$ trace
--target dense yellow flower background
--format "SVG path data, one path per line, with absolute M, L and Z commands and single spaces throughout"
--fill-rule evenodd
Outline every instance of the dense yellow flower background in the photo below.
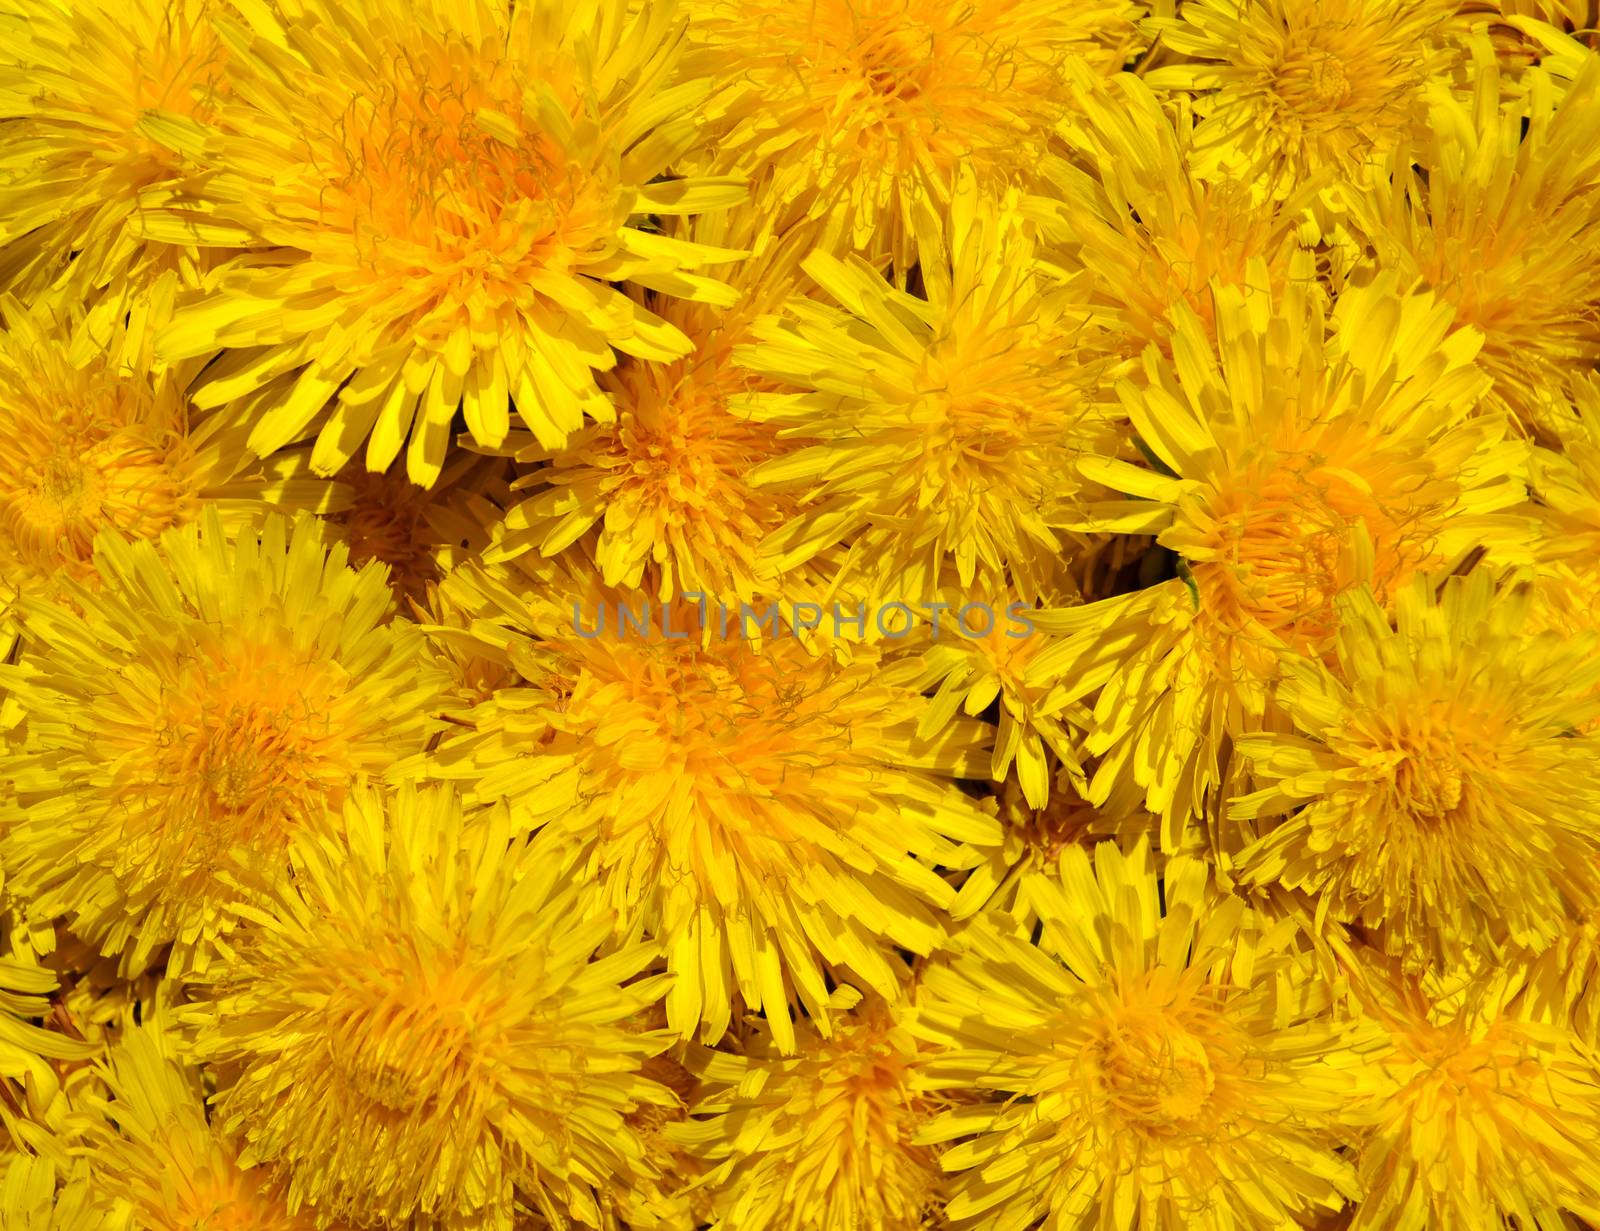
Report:
M 1594 0 L 0 0 L 0 1231 L 1593 1231 L 1600 1223 L 1600 14 Z

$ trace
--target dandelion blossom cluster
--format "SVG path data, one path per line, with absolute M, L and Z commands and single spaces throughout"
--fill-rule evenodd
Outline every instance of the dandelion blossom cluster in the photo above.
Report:
M 1579 1231 L 1600 1225 L 1600 102 L 1600 7 L 1581 0 L 0 0 L 0 1231 Z

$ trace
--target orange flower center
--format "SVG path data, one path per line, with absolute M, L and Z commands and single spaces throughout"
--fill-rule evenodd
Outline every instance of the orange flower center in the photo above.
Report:
M 1127 1124 L 1146 1134 L 1163 1135 L 1184 1130 L 1206 1111 L 1217 1084 L 1207 1047 L 1169 1014 L 1157 1012 L 1135 1012 L 1113 1020 L 1092 1049 L 1092 1060 L 1111 1108 Z
M 1315 123 L 1323 120 L 1327 112 L 1340 108 L 1351 98 L 1353 86 L 1337 51 L 1318 45 L 1305 35 L 1287 47 L 1275 77 L 1274 90 L 1280 100 L 1305 121 Z
M 134 733 L 121 785 L 129 801 L 123 843 L 116 852 L 117 874 L 127 883 L 146 883 L 158 874 L 167 893 L 202 892 L 237 845 L 269 858 L 301 823 L 347 780 L 350 772 L 337 728 L 344 673 L 334 665 L 298 662 L 273 647 L 238 647 L 234 654 L 202 653 L 182 663 L 164 693 L 164 706 L 147 731 Z
M 427 979 L 416 971 L 393 971 L 380 981 L 358 976 L 336 988 L 328 1003 L 329 1026 L 321 1033 L 327 1044 L 329 1062 L 355 1095 L 389 1112 L 412 1116 L 431 1108 L 462 1110 L 482 1085 L 477 1080 L 472 1015 L 482 990 L 454 975 Z
M 713 339 L 693 360 L 665 366 L 658 363 L 627 362 L 617 371 L 629 407 L 615 427 L 601 430 L 602 464 L 618 478 L 629 496 L 678 525 L 687 525 L 690 518 L 719 520 L 719 506 L 730 494 L 731 483 L 777 452 L 780 445 L 771 431 L 728 412 L 728 393 L 748 383 L 745 374 L 728 366 L 726 339 Z
M 132 538 L 147 539 L 189 518 L 196 495 L 189 469 L 192 453 L 170 408 L 157 403 L 147 385 L 93 371 L 64 370 L 49 388 L 26 394 L 15 390 L 16 404 L 0 416 L 5 426 L 0 439 L 0 538 L 24 567 L 46 574 L 61 569 L 83 576 L 96 534 L 109 526 Z
M 1359 428 L 1305 436 L 1300 448 L 1267 450 L 1242 466 L 1215 498 L 1206 525 L 1173 537 L 1172 544 L 1189 558 L 1201 602 L 1203 630 L 1219 671 L 1241 668 L 1259 680 L 1273 677 L 1277 669 L 1274 643 L 1314 657 L 1329 654 L 1336 627 L 1335 599 L 1350 589 L 1371 583 L 1382 601 L 1435 558 L 1435 536 L 1456 497 L 1455 484 L 1434 480 L 1426 461 L 1385 450 Z
M 1360 721 L 1346 737 L 1352 741 L 1351 755 L 1370 766 L 1376 786 L 1385 795 L 1388 812 L 1431 824 L 1454 816 L 1473 803 L 1473 782 L 1491 774 L 1510 734 L 1506 720 L 1494 701 L 1485 704 L 1458 697 L 1449 702 L 1424 702 L 1387 710 Z
M 395 48 L 390 77 L 355 96 L 330 124 L 324 181 L 335 192 L 325 200 L 317 183 L 318 205 L 328 226 L 353 240 L 362 261 L 378 270 L 420 270 L 434 278 L 436 292 L 452 292 L 465 305 L 474 299 L 473 288 L 497 290 L 497 299 L 524 291 L 528 273 L 558 264 L 561 254 L 584 250 L 620 226 L 626 217 L 599 218 L 597 183 L 524 113 L 522 80 L 507 61 L 461 39 Z M 564 98 L 562 81 L 543 83 Z

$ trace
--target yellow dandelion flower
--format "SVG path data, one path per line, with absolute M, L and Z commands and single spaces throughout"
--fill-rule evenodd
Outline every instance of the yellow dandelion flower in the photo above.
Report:
M 1099 757 L 1090 798 L 1098 805 L 1136 789 L 1165 821 L 1162 846 L 1175 850 L 1181 830 L 1216 780 L 1218 754 L 1225 736 L 1261 726 L 1286 651 L 1320 658 L 1333 648 L 1336 596 L 1369 583 L 1384 603 L 1417 572 L 1452 565 L 1480 547 L 1514 559 L 1534 536 L 1532 521 L 1507 512 L 1525 502 L 1524 448 L 1501 416 L 1477 413 L 1489 380 L 1472 363 L 1479 336 L 1453 327 L 1449 310 L 1425 293 L 1403 294 L 1381 279 L 1344 293 L 1328 330 L 1316 301 L 1293 284 L 1279 297 L 1216 288 L 1217 340 L 1214 349 L 1198 316 L 1181 304 L 1174 312 L 1173 361 L 1147 351 L 1145 383 L 1121 382 L 1118 392 L 1154 471 L 1109 458 L 1083 461 L 1086 474 L 1137 499 L 1094 506 L 1093 529 L 1154 534 L 1179 557 L 1181 578 L 1092 605 L 1034 617 L 1041 628 L 1073 633 L 1069 695 L 1100 688 L 1086 750 Z
M 784 0 L 694 0 L 690 7 L 694 67 L 724 80 L 731 96 L 717 100 L 712 162 L 715 168 L 755 180 L 757 208 L 780 226 L 807 225 L 819 246 L 836 254 L 886 255 L 901 274 L 917 262 L 920 243 L 950 205 L 958 172 L 969 171 L 990 188 L 1034 175 L 1055 127 L 1070 108 L 1070 84 L 1079 58 L 1098 71 L 1116 71 L 1145 45 L 1137 26 L 1145 6 L 1126 0 L 1090 0 L 1069 6 L 1028 0 L 821 0 L 796 6 Z
M 184 158 L 153 137 L 146 122 L 152 111 L 207 122 L 228 93 L 226 49 L 210 19 L 219 6 L 212 0 L 10 0 L 0 14 L 0 122 L 7 134 L 0 160 L 0 288 L 33 298 L 51 284 L 68 280 L 79 297 L 109 285 L 114 288 L 144 285 L 165 268 L 178 271 L 191 283 L 198 280 L 198 254 L 145 238 L 138 223 L 142 195 L 175 185 L 194 171 Z
M 230 527 L 263 515 L 269 506 L 323 510 L 339 507 L 342 495 L 331 483 L 311 477 L 304 453 L 288 453 L 264 469 L 245 450 L 248 427 L 227 411 L 197 416 L 181 393 L 181 376 L 156 364 L 151 356 L 149 319 L 143 312 L 127 323 L 97 312 L 86 316 L 50 300 L 28 309 L 10 297 L 0 300 L 0 566 L 9 580 L 31 589 L 47 587 L 60 575 L 84 579 L 94 575 L 90 559 L 97 534 L 109 529 L 128 539 L 153 539 L 165 529 L 195 521 L 203 507 L 212 507 Z M 172 285 L 169 279 L 152 296 L 170 301 Z M 163 310 L 152 301 L 149 314 L 159 317 Z
M 1214 1229 L 1286 1227 L 1357 1195 L 1353 1168 L 1335 1152 L 1344 1139 L 1340 1110 L 1358 1086 L 1360 1032 L 1332 1014 L 1325 989 L 1298 955 L 1292 924 L 1269 926 L 1236 899 L 1208 895 L 1205 865 L 1183 856 L 1173 859 L 1158 879 L 1143 841 L 1126 857 L 1110 843 L 1063 851 L 1056 877 L 1033 879 L 1027 891 L 1043 924 L 1036 946 L 1008 914 L 979 915 L 962 933 L 959 951 L 926 970 L 912 1030 L 936 1048 L 917 1076 L 926 1087 L 980 1093 L 990 1100 L 946 1111 L 926 1133 L 928 1141 L 951 1142 L 941 1161 L 956 1177 L 947 1213 L 952 1226 L 996 1231 L 1105 1229 Z
M 1175 22 L 1162 22 L 1161 44 L 1197 63 L 1163 65 L 1145 76 L 1153 89 L 1194 91 L 1194 108 L 1203 117 L 1194 137 L 1191 164 L 1200 178 L 1246 182 L 1261 196 L 1280 200 L 1324 168 L 1355 179 L 1375 171 L 1389 152 L 1427 129 L 1430 82 L 1447 74 L 1461 56 L 1450 40 L 1459 0 L 1186 0 Z
M 519 574 L 500 582 L 480 570 L 461 570 L 445 583 L 490 641 L 498 640 L 522 678 L 460 718 L 461 730 L 427 758 L 428 773 L 465 780 L 480 800 L 507 798 L 541 830 L 536 849 L 556 861 L 570 851 L 584 911 L 615 917 L 620 936 L 642 931 L 661 940 L 675 981 L 665 1007 L 673 1031 L 713 1043 L 727 1031 L 736 997 L 751 1011 L 764 1011 L 780 1047 L 796 1046 L 788 1006 L 796 1000 L 827 1029 L 826 971 L 849 975 L 891 999 L 898 989 L 896 946 L 925 954 L 945 937 L 940 914 L 955 892 L 930 866 L 971 867 L 978 848 L 999 841 L 995 821 L 945 778 L 981 775 L 988 759 L 989 728 L 971 720 L 953 722 L 928 741 L 915 736 L 921 697 L 878 678 L 879 652 L 862 644 L 848 662 L 811 650 L 778 622 L 776 603 L 729 611 L 726 631 L 713 607 L 702 625 L 692 602 L 645 609 L 640 598 L 567 577 L 527 554 L 515 561 Z M 618 604 L 649 621 L 649 635 L 619 621 Z
M 711 1189 L 717 1228 L 727 1231 L 922 1231 L 941 1203 L 941 1176 L 933 1150 L 915 1139 L 941 1104 L 912 1085 L 919 1047 L 903 1021 L 904 1012 L 875 1001 L 856 1008 L 861 996 L 847 987 L 834 994 L 834 1009 L 844 1011 L 828 1038 L 807 1026 L 798 1055 L 784 1055 L 767 1029 L 759 1025 L 738 1055 L 692 1048 L 688 1063 L 700 1080 L 692 1118 L 673 1133 L 711 1167 L 702 1183 Z
M 249 531 L 230 543 L 210 512 L 201 524 L 166 532 L 158 545 L 101 534 L 95 555 L 96 587 L 68 584 L 61 603 L 29 602 L 21 617 L 32 648 L 21 665 L 0 667 L 0 679 L 27 715 L 26 740 L 0 757 L 15 794 L 0 800 L 0 846 L 9 888 L 40 920 L 66 916 L 73 930 L 121 961 L 124 974 L 137 974 L 168 943 L 170 970 L 204 969 L 235 924 L 226 908 L 243 894 L 234 861 L 276 868 L 288 838 L 341 796 L 358 771 L 382 772 L 426 743 L 445 684 L 415 626 L 387 622 L 390 600 L 381 566 L 349 570 L 342 546 L 326 550 L 314 520 L 271 518 L 259 536 Z
M 1268 288 L 1280 288 L 1292 277 L 1311 284 L 1313 271 L 1302 260 L 1295 232 L 1298 198 L 1281 208 L 1254 200 L 1248 181 L 1207 182 L 1193 173 L 1194 123 L 1188 108 L 1164 109 L 1143 78 L 1121 73 L 1108 82 L 1079 88 L 1079 117 L 1067 134 L 1077 158 L 1049 163 L 1052 198 L 1030 204 L 1046 220 L 1047 253 L 1085 283 L 1098 319 L 1114 337 L 1118 354 L 1134 360 L 1153 342 L 1170 353 L 1170 312 L 1177 302 L 1188 303 L 1213 335 L 1212 283 L 1240 287 L 1264 271 Z
M 532 494 L 509 510 L 499 555 L 507 557 L 531 548 L 552 556 L 594 532 L 591 555 L 604 583 L 638 589 L 648 568 L 659 577 L 658 598 L 694 591 L 727 603 L 747 601 L 774 581 L 769 564 L 757 559 L 758 545 L 798 510 L 795 496 L 755 489 L 750 472 L 785 452 L 777 429 L 733 413 L 729 403 L 751 389 L 772 386 L 733 362 L 734 348 L 747 340 L 752 320 L 776 309 L 800 287 L 797 245 L 790 241 L 729 275 L 740 301 L 726 310 L 678 299 L 653 303 L 653 309 L 695 343 L 694 353 L 671 363 L 627 357 L 599 381 L 618 409 L 616 421 L 584 427 L 559 451 L 530 446 L 516 452 L 518 462 L 535 467 L 517 483 Z M 721 247 L 751 247 L 760 236 L 767 220 L 752 210 L 737 215 L 710 214 L 697 217 L 685 237 Z
M 758 323 L 740 361 L 799 392 L 753 393 L 741 401 L 746 415 L 778 428 L 794 447 L 751 472 L 752 483 L 805 496 L 801 514 L 762 543 L 759 556 L 784 573 L 843 543 L 849 548 L 834 583 L 880 601 L 923 602 L 941 582 L 945 561 L 954 562 L 961 582 L 970 586 L 978 569 L 1008 575 L 1026 599 L 1042 591 L 1068 541 L 1059 527 L 1073 512 L 1072 462 L 1082 453 L 1111 447 L 1092 393 L 1099 367 L 1086 311 L 1038 260 L 1035 237 L 1014 193 L 1000 202 L 980 195 L 968 178 L 951 213 L 948 254 L 921 267 L 927 298 L 898 291 L 857 258 L 847 263 L 817 251 L 803 268 L 841 308 L 805 300 L 791 302 L 787 315 Z
M 20 1154 L 9 1157 L 0 1168 L 0 1231 L 138 1231 L 126 1210 L 109 1207 L 100 1197 L 95 1180 L 83 1163 L 61 1167 L 49 1159 Z
M 1084 722 L 1071 723 L 1054 700 L 1059 672 L 1052 664 L 1054 639 L 1033 627 L 1033 605 L 1005 583 L 982 575 L 971 588 L 948 584 L 928 599 L 927 623 L 914 630 L 924 644 L 884 668 L 883 680 L 933 695 L 919 722 L 918 735 L 928 739 L 959 712 L 978 717 L 996 703 L 998 724 L 988 775 L 995 782 L 1005 782 L 1014 767 L 1024 795 L 1034 807 L 1043 807 L 1049 795 L 1052 755 L 1083 785 L 1083 770 L 1078 760 L 1076 731 Z M 1062 590 L 1052 589 L 1048 601 L 1056 601 Z
M 1372 595 L 1355 593 L 1343 600 L 1336 668 L 1306 662 L 1291 670 L 1277 697 L 1295 732 L 1243 735 L 1237 745 L 1262 789 L 1233 803 L 1234 815 L 1271 817 L 1294 812 L 1238 857 L 1238 878 L 1249 884 L 1279 883 L 1314 896 L 1319 917 L 1360 924 L 1384 951 L 1419 966 L 1505 957 L 1508 944 L 1537 951 L 1553 942 L 1564 920 L 1600 905 L 1600 838 L 1592 819 L 1600 804 L 1590 770 L 1600 756 L 1600 735 L 1580 735 L 1573 729 L 1600 717 L 1600 637 L 1576 639 L 1528 632 L 1529 593 L 1497 592 L 1482 570 L 1447 582 L 1439 599 L 1425 578 L 1395 596 L 1394 624 Z
M 401 788 L 390 798 L 358 786 L 326 834 L 304 833 L 291 849 L 299 875 L 279 885 L 229 965 L 184 1015 L 196 1031 L 195 1051 L 225 1078 L 215 1100 L 218 1121 L 248 1142 L 240 1161 L 273 1165 L 286 1176 L 289 1211 L 313 1210 L 317 1219 L 510 1231 L 517 1197 L 556 1226 L 602 1226 L 596 1190 L 650 1165 L 625 1117 L 642 1103 L 672 1103 L 672 1093 L 642 1075 L 642 1064 L 665 1046 L 663 1036 L 627 1028 L 628 1020 L 659 1000 L 665 979 L 637 978 L 658 953 L 653 947 L 628 943 L 598 961 L 590 958 L 610 931 L 609 920 L 577 918 L 574 886 L 553 861 L 529 859 L 505 809 L 466 818 L 453 790 Z
M 110 1051 L 103 1067 L 111 1098 L 98 1108 L 103 1116 L 90 1136 L 94 1147 L 89 1155 L 98 1190 L 107 1198 L 127 1203 L 137 1227 L 164 1228 L 240 1227 L 256 1231 L 316 1231 L 311 1217 L 289 1213 L 275 1180 L 265 1168 L 241 1169 L 236 1146 L 207 1120 L 205 1091 L 200 1072 L 179 1062 L 173 1043 L 157 1025 L 128 1028 Z
M 163 349 L 173 359 L 243 347 L 244 359 L 196 387 L 199 405 L 218 405 L 272 377 L 295 371 L 291 392 L 261 414 L 250 443 L 263 456 L 295 440 L 338 395 L 317 437 L 314 461 L 325 474 L 347 463 L 365 438 L 367 468 L 386 471 L 410 433 L 406 470 L 423 487 L 438 478 L 458 407 L 474 440 L 493 448 L 507 436 L 511 404 L 542 444 L 558 447 L 588 416 L 608 422 L 615 416 L 593 375 L 616 362 L 612 348 L 647 358 L 675 359 L 691 349 L 683 334 L 610 284 L 622 280 L 675 295 L 727 303 L 727 288 L 694 270 L 741 255 L 671 239 L 645 227 L 645 216 L 695 212 L 741 200 L 744 189 L 725 180 L 657 178 L 696 135 L 690 112 L 705 85 L 672 76 L 681 34 L 668 3 L 594 5 L 565 0 L 516 3 L 379 0 L 358 6 L 310 0 L 276 26 L 248 33 L 230 25 L 236 98 L 213 129 L 161 116 L 165 138 L 219 168 L 197 191 L 153 202 L 147 228 L 175 241 L 274 246 L 272 254 L 240 257 L 164 334 Z
M 1443 1231 L 1498 1231 L 1507 1226 L 1569 1228 L 1576 1218 L 1600 1223 L 1600 1164 L 1593 1147 L 1600 1138 L 1600 1065 L 1594 1052 L 1559 1025 L 1519 1020 L 1505 1004 L 1509 984 L 1502 978 L 1443 1013 L 1416 1002 L 1389 1022 L 1391 1048 L 1382 1061 L 1382 1078 L 1371 1096 L 1377 1122 L 1359 1150 L 1359 1171 L 1363 1193 L 1349 1231 L 1387 1231 L 1398 1227 L 1425 1226 Z
M 1406 278 L 1421 278 L 1454 309 L 1458 320 L 1484 334 L 1479 364 L 1494 377 L 1494 396 L 1532 427 L 1558 432 L 1568 413 L 1567 382 L 1600 363 L 1600 255 L 1588 238 L 1600 221 L 1600 200 L 1591 188 L 1600 174 L 1600 65 L 1591 61 L 1559 102 L 1546 89 L 1526 108 L 1500 108 L 1492 65 L 1481 70 L 1476 101 L 1441 103 L 1425 175 L 1397 166 L 1392 185 L 1376 188 L 1364 206 L 1363 227 L 1371 235 L 1378 262 Z

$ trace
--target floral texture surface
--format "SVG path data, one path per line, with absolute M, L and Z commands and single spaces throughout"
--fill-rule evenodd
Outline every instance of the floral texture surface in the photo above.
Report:
M 0 1231 L 1600 1231 L 1600 4 L 1595 0 L 0 0 Z

